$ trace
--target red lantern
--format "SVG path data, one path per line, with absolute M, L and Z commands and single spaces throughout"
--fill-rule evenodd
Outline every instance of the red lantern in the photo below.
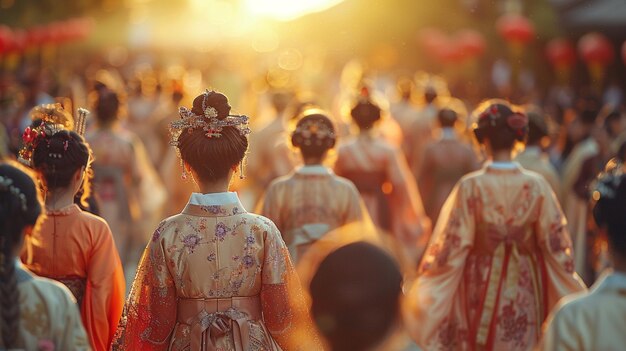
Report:
M 569 40 L 558 38 L 550 41 L 547 45 L 546 50 L 546 54 L 548 59 L 553 66 L 559 68 L 569 68 L 574 64 L 576 57 L 575 51 L 573 46 Z
M 11 49 L 12 52 L 22 52 L 26 49 L 27 34 L 24 30 L 18 29 L 13 32 L 13 37 Z
M 459 48 L 463 53 L 465 57 L 476 57 L 480 56 L 484 53 L 486 46 L 485 41 L 481 33 L 471 29 L 466 29 L 461 31 L 456 34 L 456 41 Z
M 6 52 L 9 52 L 12 45 L 13 35 L 13 34 L 10 28 L 6 26 L 2 25 L 0 25 L 0 54 L 2 54 Z
M 433 51 L 437 51 L 440 47 L 444 45 L 447 40 L 447 36 L 443 32 L 438 29 L 434 28 L 425 28 L 420 30 L 418 34 L 418 40 L 423 47 L 427 53 L 433 53 Z
M 578 45 L 578 50 L 582 58 L 587 64 L 605 66 L 611 63 L 614 58 L 614 51 L 613 47 L 607 38 L 602 34 L 594 32 L 595 33 L 589 33 L 580 38 Z
M 535 33 L 533 24 L 526 18 L 520 15 L 514 14 L 507 14 L 499 18 L 496 23 L 496 27 L 500 35 L 507 41 L 512 43 L 523 44 L 530 42 L 533 38 Z

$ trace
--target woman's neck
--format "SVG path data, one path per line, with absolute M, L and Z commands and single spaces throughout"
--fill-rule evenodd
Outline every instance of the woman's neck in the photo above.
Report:
M 46 208 L 50 210 L 58 210 L 66 207 L 70 205 L 74 204 L 74 193 L 68 189 L 55 189 L 57 190 L 47 192 L 45 202 Z
M 209 182 L 205 183 L 201 182 L 198 182 L 198 185 L 200 192 L 204 194 L 213 193 L 227 192 L 229 190 L 230 178 L 222 180 L 220 180 L 213 182 Z
M 500 150 L 492 152 L 492 161 L 495 162 L 510 162 L 512 161 L 511 152 L 510 150 Z

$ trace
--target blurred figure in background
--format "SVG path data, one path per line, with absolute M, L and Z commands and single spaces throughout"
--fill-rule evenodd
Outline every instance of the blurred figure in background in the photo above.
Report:
M 2 311 L 0 318 L 2 329 L 0 336 L 0 348 L 8 350 L 70 350 L 85 351 L 90 349 L 87 337 L 80 318 L 75 299 L 66 287 L 55 281 L 35 276 L 20 264 L 18 258 L 26 235 L 36 232 L 39 218 L 42 212 L 42 205 L 34 179 L 17 166 L 0 163 L 0 282 Z
M 418 345 L 427 350 L 443 349 L 470 350 L 481 349 L 490 350 L 531 351 L 540 338 L 540 327 L 550 309 L 562 296 L 586 289 L 574 270 L 571 243 L 565 224 L 566 220 L 547 181 L 537 173 L 525 171 L 511 160 L 513 147 L 526 138 L 528 118 L 504 100 L 488 100 L 479 106 L 475 113 L 478 117 L 474 130 L 476 138 L 485 148 L 491 160 L 482 170 L 463 177 L 454 189 L 443 207 L 432 237 L 420 265 L 418 278 L 411 286 L 404 311 L 409 328 Z
M 108 222 L 114 237 L 116 245 L 126 272 L 127 281 L 133 278 L 135 265 L 148 237 L 148 226 L 157 224 L 165 197 L 165 192 L 140 140 L 131 132 L 125 129 L 119 122 L 120 100 L 118 94 L 104 86 L 97 91 L 95 111 L 97 123 L 94 129 L 85 136 L 93 150 L 95 160 L 93 164 L 94 174 L 94 189 L 99 201 L 102 217 Z
M 398 264 L 386 252 L 374 245 L 364 242 L 354 242 L 341 247 L 332 252 L 322 260 L 312 278 L 309 289 L 312 301 L 311 312 L 319 332 L 324 338 L 326 351 L 354 351 L 397 350 L 394 337 L 401 324 L 399 313 L 401 296 L 402 276 Z
M 440 211 L 445 201 L 457 182 L 466 174 L 478 169 L 479 165 L 477 158 L 472 148 L 460 140 L 455 129 L 458 117 L 456 111 L 446 108 L 439 110 L 437 118 L 441 131 L 440 138 L 426 145 L 422 165 L 420 171 L 416 177 L 426 213 L 430 219 L 432 223 L 436 223 Z
M 574 294 L 563 298 L 547 320 L 540 350 L 553 351 L 578 350 L 582 351 L 603 350 L 621 350 L 626 344 L 625 324 L 626 306 L 626 215 L 626 177 L 622 164 L 599 177 L 593 191 L 593 197 L 596 202 L 593 211 L 593 216 L 596 222 L 606 233 L 613 269 L 605 272 L 592 287 L 589 293 Z
M 540 110 L 531 108 L 527 113 L 529 124 L 528 136 L 526 141 L 526 145 L 523 151 L 516 156 L 515 161 L 519 163 L 524 168 L 538 173 L 546 179 L 559 200 L 561 199 L 561 189 L 560 180 L 556 168 L 551 164 L 543 150 L 543 146 L 544 142 L 549 135 L 548 126 Z
M 274 118 L 265 126 L 258 131 L 251 135 L 251 151 L 248 160 L 249 173 L 254 174 L 255 187 L 260 196 L 272 181 L 278 177 L 286 175 L 294 168 L 295 164 L 290 151 L 283 148 L 277 149 L 277 144 L 282 140 L 286 140 L 288 131 L 288 121 L 292 117 L 289 108 L 293 100 L 293 92 L 289 91 L 275 91 L 271 97 L 271 102 L 274 109 Z
M 337 174 L 350 180 L 355 184 L 363 199 L 370 215 L 375 225 L 392 235 L 405 252 L 409 260 L 414 261 L 418 259 L 428 239 L 430 231 L 430 224 L 424 212 L 417 187 L 400 150 L 386 141 L 376 137 L 373 133 L 373 127 L 381 117 L 381 109 L 372 102 L 366 99 L 361 99 L 350 112 L 359 129 L 359 135 L 340 145 L 334 170 Z
M 289 249 L 292 259 L 296 263 L 310 246 L 330 231 L 352 222 L 359 222 L 369 218 L 357 189 L 349 180 L 334 175 L 331 169 L 322 165 L 328 153 L 335 145 L 337 136 L 333 123 L 322 111 L 316 110 L 305 111 L 292 134 L 291 140 L 294 147 L 300 151 L 304 165 L 288 175 L 277 179 L 271 184 L 264 198 L 261 214 L 272 220 L 278 227 Z
M 33 115 L 40 124 L 33 129 L 27 129 L 25 136 L 26 147 L 33 149 L 30 159 L 33 168 L 37 171 L 44 190 L 46 217 L 41 224 L 41 228 L 27 237 L 22 260 L 28 268 L 38 275 L 59 281 L 68 287 L 78 302 L 81 312 L 81 316 L 91 345 L 94 350 L 108 350 L 119 320 L 124 302 L 125 284 L 123 271 L 120 260 L 110 229 L 103 219 L 81 210 L 74 202 L 75 196 L 83 186 L 85 177 L 90 173 L 91 150 L 82 137 L 74 132 L 65 130 L 59 119 L 71 120 L 71 116 L 59 105 L 45 105 L 35 108 Z M 35 137 L 31 138 L 31 132 Z

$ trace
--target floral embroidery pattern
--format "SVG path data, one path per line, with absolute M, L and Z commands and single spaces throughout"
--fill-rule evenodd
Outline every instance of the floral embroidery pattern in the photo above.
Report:
M 530 325 L 527 314 L 522 312 L 518 313 L 515 308 L 512 300 L 508 305 L 503 306 L 502 313 L 499 318 L 499 324 L 503 331 L 503 334 L 501 340 L 505 342 L 514 342 L 515 346 L 522 347 L 526 345 L 524 338 Z
M 253 256 L 249 255 L 245 255 L 243 258 L 243 263 L 246 268 L 249 268 L 253 266 L 255 262 L 255 260 Z
M 152 242 L 156 242 L 160 237 L 162 232 L 165 225 L 165 222 L 161 222 L 158 226 L 154 232 L 152 236 Z
M 194 233 L 195 234 L 191 234 L 184 236 L 182 240 L 184 245 L 188 250 L 191 253 L 193 253 L 196 247 L 200 244 L 201 240 L 200 236 Z
M 219 205 L 207 205 L 205 206 L 200 206 L 200 209 L 211 214 L 216 215 L 226 215 L 226 211 L 224 207 Z
M 223 241 L 226 236 L 231 229 L 226 226 L 223 222 L 219 222 L 216 227 L 215 230 L 215 235 L 219 241 Z
M 465 344 L 468 339 L 468 331 L 460 327 L 458 323 L 449 319 L 450 318 L 445 318 L 438 328 L 436 340 L 438 347 L 437 349 L 446 350 L 458 350 L 461 344 Z

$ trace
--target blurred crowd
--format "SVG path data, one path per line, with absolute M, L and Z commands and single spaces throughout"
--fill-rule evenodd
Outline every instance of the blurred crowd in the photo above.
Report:
M 589 287 L 611 263 L 607 233 L 593 221 L 593 206 L 599 195 L 592 190 L 596 176 L 610 167 L 621 167 L 626 157 L 626 101 L 619 81 L 612 81 L 600 88 L 553 85 L 545 95 L 498 90 L 497 64 L 489 97 L 448 85 L 445 79 L 432 73 L 371 70 L 357 60 L 292 72 L 256 71 L 250 62 L 242 62 L 227 54 L 167 61 L 147 52 L 130 55 L 123 65 L 113 65 L 110 59 L 75 59 L 54 67 L 26 61 L 13 70 L 0 71 L 0 157 L 5 160 L 22 160 L 26 131 L 37 127 L 37 106 L 57 103 L 74 116 L 80 107 L 89 110 L 84 137 L 91 150 L 86 201 L 77 201 L 82 209 L 102 217 L 109 226 L 122 264 L 128 293 L 143 251 L 162 219 L 180 213 L 197 187 L 186 172 L 179 149 L 171 146 L 169 123 L 180 119 L 179 106 L 191 106 L 195 96 L 206 87 L 225 92 L 234 111 L 250 117 L 249 149 L 229 189 L 237 192 L 244 206 L 273 220 L 283 236 L 293 260 L 299 261 L 298 235 L 309 235 L 308 243 L 343 225 L 308 226 L 280 215 L 289 208 L 289 196 L 306 204 L 307 197 L 321 196 L 294 185 L 282 191 L 279 183 L 308 165 L 318 163 L 335 174 L 350 180 L 358 192 L 352 216 L 369 221 L 382 231 L 392 256 L 400 263 L 404 279 L 412 279 L 434 233 L 442 231 L 451 213 L 443 212 L 445 202 L 463 177 L 488 165 L 490 156 L 484 145 L 476 142 L 473 134 L 480 117 L 473 112 L 486 97 L 511 98 L 528 119 L 528 135 L 514 147 L 514 160 L 524 168 L 542 175 L 553 192 L 544 193 L 562 208 L 573 245 L 574 269 Z M 325 152 L 305 154 L 296 137 L 305 111 L 326 110 L 333 144 Z M 323 279 L 343 280 L 337 270 L 319 271 L 330 276 L 311 283 L 312 295 L 325 296 Z M 328 256 L 329 264 L 344 267 L 351 259 Z M 352 184 L 345 191 L 334 187 L 337 198 L 352 197 Z M 372 248 L 355 246 L 346 251 L 349 258 Z M 307 213 L 306 219 L 316 224 L 318 214 Z M 362 281 L 364 291 L 374 288 Z M 386 259 L 369 252 L 384 264 Z

